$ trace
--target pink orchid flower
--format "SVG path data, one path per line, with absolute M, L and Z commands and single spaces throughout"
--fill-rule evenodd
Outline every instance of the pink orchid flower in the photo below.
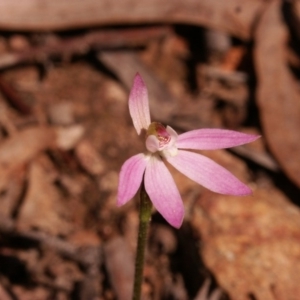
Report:
M 160 123 L 150 121 L 150 117 L 147 88 L 141 76 L 137 74 L 134 79 L 134 83 L 129 96 L 129 110 L 133 123 L 138 135 L 144 130 L 146 131 L 146 139 L 145 143 L 147 151 L 131 157 L 124 163 L 121 169 L 119 181 L 117 201 L 118 206 L 123 205 L 133 198 L 141 185 L 143 178 L 146 191 L 158 212 L 165 218 L 168 223 L 177 228 L 181 226 L 184 215 L 184 208 L 182 200 L 176 185 L 171 175 L 164 162 L 165 160 L 189 178 L 209 189 L 217 193 L 235 195 L 246 195 L 251 194 L 251 190 L 228 171 L 210 159 L 197 153 L 187 151 L 181 149 L 202 150 L 212 150 L 232 147 L 248 143 L 256 140 L 259 136 L 221 129 L 203 129 L 193 130 L 179 135 L 169 126 L 165 127 Z

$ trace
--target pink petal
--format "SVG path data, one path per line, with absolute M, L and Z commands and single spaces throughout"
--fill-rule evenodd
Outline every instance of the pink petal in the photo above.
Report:
M 149 135 L 147 138 L 145 143 L 146 145 L 147 150 L 153 153 L 159 150 L 159 141 L 156 136 L 152 135 Z
M 179 150 L 178 155 L 174 157 L 169 157 L 165 159 L 171 164 L 182 173 L 191 179 L 209 189 L 215 192 L 223 194 L 236 195 L 248 195 L 252 193 L 250 189 L 227 170 L 210 159 L 202 155 L 195 153 L 183 150 Z
M 120 172 L 119 181 L 117 201 L 117 205 L 119 206 L 123 205 L 133 198 L 137 191 L 141 185 L 142 180 L 143 176 L 147 163 L 147 157 L 143 154 L 138 154 L 134 156 L 125 161 L 122 167 Z
M 168 126 L 167 125 L 166 130 L 171 137 L 172 140 L 177 141 L 178 135 L 177 133 L 172 127 Z
M 167 168 L 163 162 L 160 158 L 156 156 L 152 156 L 146 168 L 144 180 L 146 190 L 153 204 L 160 214 L 165 218 L 168 223 L 177 228 L 181 226 L 183 220 L 184 214 L 184 208 L 181 197 L 174 181 L 170 173 Z
M 148 98 L 148 93 L 147 88 L 141 76 L 137 73 L 134 79 L 133 85 L 129 97 L 129 109 L 132 120 L 135 128 L 138 134 L 140 134 L 141 130 L 146 129 L 147 130 L 150 124 L 150 116 Z
M 185 149 L 211 150 L 217 149 L 228 148 L 237 146 L 252 142 L 259 138 L 261 136 L 251 134 L 247 134 L 235 131 L 222 129 L 199 129 L 197 130 L 193 130 L 179 135 L 176 143 L 178 148 Z

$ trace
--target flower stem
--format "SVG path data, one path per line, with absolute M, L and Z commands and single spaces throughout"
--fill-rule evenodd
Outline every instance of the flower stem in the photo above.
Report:
M 139 219 L 140 219 L 138 235 L 137 248 L 135 266 L 135 274 L 133 292 L 133 300 L 140 300 L 141 294 L 141 290 L 143 278 L 143 271 L 145 251 L 146 246 L 148 229 L 151 218 L 152 204 L 149 197 L 144 188 L 144 184 L 142 184 L 140 195 L 140 206 Z

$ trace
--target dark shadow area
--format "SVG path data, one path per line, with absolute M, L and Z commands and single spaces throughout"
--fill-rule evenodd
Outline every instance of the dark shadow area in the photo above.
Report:
M 206 48 L 205 37 L 205 29 L 196 26 L 180 25 L 175 25 L 175 32 L 180 36 L 184 37 L 188 42 L 191 53 L 186 62 L 187 67 L 188 71 L 188 75 L 187 82 L 192 92 L 196 92 L 198 87 L 197 86 L 197 79 L 196 70 L 195 66 L 200 62 L 205 62 L 207 59 L 208 52 Z
M 31 277 L 27 269 L 26 268 L 25 264 L 14 256 L 4 255 L 0 255 L 0 263 L 1 267 L 0 269 L 0 273 L 8 278 L 12 283 L 19 284 L 27 285 L 31 283 L 30 278 Z

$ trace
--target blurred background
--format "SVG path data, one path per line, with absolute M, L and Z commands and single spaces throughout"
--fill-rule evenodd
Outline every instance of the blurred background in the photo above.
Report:
M 128 96 L 135 73 L 139 72 L 146 82 L 149 92 L 152 119 L 172 127 L 179 133 L 198 128 L 224 128 L 261 135 L 260 139 L 250 144 L 231 149 L 201 152 L 225 167 L 252 188 L 254 194 L 246 198 L 214 194 L 170 168 L 181 193 L 186 211 L 183 225 L 178 231 L 171 227 L 154 210 L 149 236 L 144 274 L 143 300 L 300 300 L 300 244 L 300 84 L 300 1 L 258 0 L 188 0 L 184 1 L 132 0 L 75 0 L 71 1 L 29 0 L 16 1 L 0 0 L 0 284 L 0 300 L 39 300 L 50 299 L 67 300 L 129 300 L 131 295 L 138 220 L 138 197 L 121 208 L 116 207 L 116 196 L 120 167 L 127 158 L 145 150 L 144 141 L 137 136 L 128 112 Z

